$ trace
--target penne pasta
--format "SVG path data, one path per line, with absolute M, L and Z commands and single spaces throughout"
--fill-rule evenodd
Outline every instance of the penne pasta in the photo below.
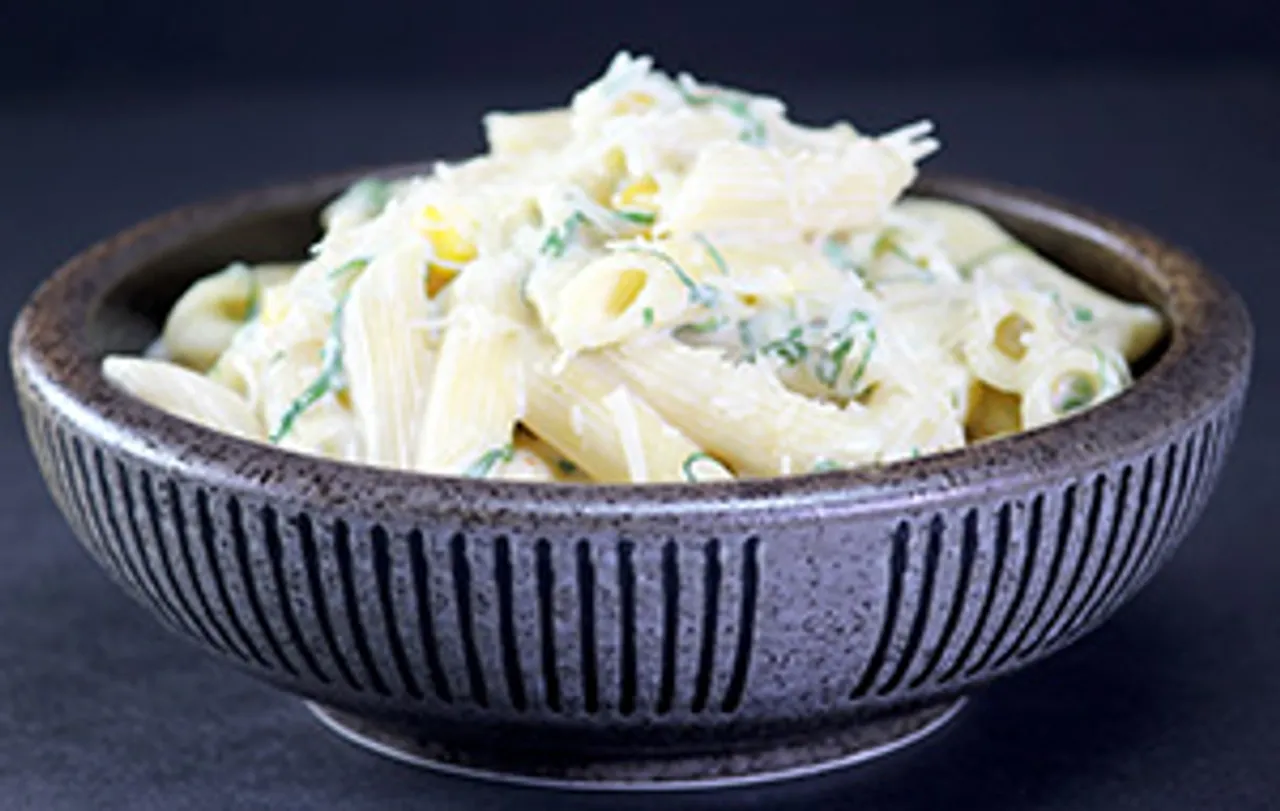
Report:
M 786 153 L 763 151 L 747 144 L 724 141 L 710 145 L 700 154 L 660 223 L 675 232 L 751 231 L 807 234 L 871 228 L 880 222 L 892 203 L 915 178 L 914 163 L 907 155 L 880 140 L 862 137 L 829 152 Z
M 1116 396 L 1131 382 L 1123 357 L 1118 352 L 1098 347 L 1091 348 L 1072 345 L 1061 345 L 1043 348 L 1036 375 L 1031 379 L 1022 398 L 1020 416 L 1025 429 L 1035 428 L 1055 421 Z
M 424 331 L 415 326 L 436 316 L 421 278 L 428 259 L 422 245 L 409 245 L 374 259 L 352 286 L 343 319 L 344 370 L 356 427 L 360 437 L 364 462 L 406 470 L 412 468 L 418 418 L 428 393 L 436 356 Z
M 572 116 L 565 110 L 554 109 L 541 111 L 516 113 L 491 112 L 484 117 L 483 124 L 487 143 L 491 152 L 496 155 L 521 155 L 555 148 L 563 145 L 572 134 Z
M 524 450 L 537 456 L 546 467 L 554 481 L 568 483 L 588 483 L 592 480 L 579 465 L 542 438 L 528 430 L 527 426 L 518 432 L 515 443 L 517 452 Z
M 789 475 L 831 465 L 845 466 L 874 461 L 881 442 L 874 422 L 860 405 L 839 408 L 789 392 L 763 365 L 727 363 L 712 351 L 687 347 L 669 339 L 623 345 L 608 355 L 629 384 L 666 419 L 684 428 L 692 439 L 741 475 L 760 476 Z
M 979 383 L 975 388 L 966 418 L 966 433 L 970 441 L 977 441 L 1011 434 L 1022 430 L 1021 397 Z
M 526 397 L 526 375 L 520 347 L 528 334 L 522 305 L 516 297 L 516 279 L 521 269 L 506 260 L 474 262 L 459 285 L 448 318 L 448 327 L 439 351 L 416 442 L 414 468 L 424 472 L 483 477 L 492 473 L 498 462 L 509 461 L 516 422 L 524 416 Z
M 989 385 L 1006 392 L 1021 393 L 1037 371 L 1042 347 L 1058 343 L 1060 338 L 1057 333 L 1061 328 L 1050 302 L 1043 297 L 1024 291 L 999 288 L 989 288 L 978 300 L 976 317 L 965 330 L 962 351 L 969 366 L 977 377 Z
M 791 122 L 779 99 L 657 71 L 651 58 L 622 53 L 562 107 L 484 116 L 488 152 L 398 180 L 360 180 L 321 211 L 323 234 L 300 265 L 232 265 L 197 282 L 177 302 L 143 368 L 109 363 L 113 374 L 161 407 L 302 453 L 439 475 L 571 483 L 701 482 L 810 473 L 914 458 L 1041 426 L 1104 401 L 1130 385 L 1133 364 L 1157 347 L 1167 326 L 1156 309 L 1108 294 L 1069 274 L 975 208 L 936 200 L 902 199 L 923 161 L 940 146 L 927 119 L 874 136 L 843 122 L 814 128 Z
M 561 288 L 539 295 L 541 317 L 549 333 L 569 352 L 612 345 L 648 331 L 691 324 L 704 331 L 708 322 L 720 323 L 743 318 L 764 306 L 787 307 L 799 296 L 837 288 L 843 280 L 841 272 L 824 260 L 818 251 L 801 247 L 744 249 L 728 245 L 720 247 L 701 234 L 691 237 L 620 243 L 612 246 L 612 252 L 567 275 Z
M 900 204 L 901 211 L 934 223 L 942 228 L 942 244 L 958 265 L 971 274 L 981 270 L 989 281 L 1003 286 L 1037 289 L 1057 311 L 1058 319 L 1080 334 L 1083 341 L 1116 348 L 1131 363 L 1149 352 L 1164 333 L 1164 324 L 1159 314 L 1151 307 L 1122 301 L 1070 275 L 1023 245 L 986 215 L 972 208 L 937 200 L 907 200 Z
M 109 381 L 136 397 L 156 407 L 212 429 L 259 441 L 266 439 L 261 423 L 242 399 L 195 372 L 165 361 L 119 356 L 110 356 L 103 361 L 103 373 Z
M 203 278 L 186 291 L 174 306 L 166 321 L 162 336 L 163 348 L 168 359 L 202 372 L 211 368 L 228 348 L 243 326 L 257 317 L 265 290 L 279 285 L 290 277 L 297 266 L 285 264 L 271 264 L 254 267 L 241 263 L 234 263 L 220 272 Z
M 505 458 L 496 465 L 493 472 L 495 478 L 534 482 L 549 482 L 557 480 L 554 470 L 548 462 L 530 446 L 522 436 L 517 436 L 509 458 Z
M 554 346 L 542 340 L 530 342 L 526 349 L 529 373 L 529 408 L 524 420 L 531 430 L 576 467 L 585 471 L 593 480 L 607 483 L 700 481 L 730 479 L 732 475 L 630 389 L 608 363 L 595 355 L 582 355 L 561 364 Z

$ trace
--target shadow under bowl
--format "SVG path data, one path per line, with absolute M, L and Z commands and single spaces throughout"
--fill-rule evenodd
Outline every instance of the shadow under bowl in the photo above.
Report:
M 1240 298 L 1187 255 L 1130 226 L 1036 194 L 969 180 L 926 175 L 914 192 L 974 204 L 1049 257 L 1101 288 L 1157 306 L 1168 318 L 1171 334 L 1125 394 L 1056 425 L 941 455 L 883 467 L 783 479 L 691 485 L 569 486 L 431 477 L 314 459 L 221 435 L 158 411 L 108 386 L 98 367 L 106 353 L 139 351 L 154 338 L 167 310 L 191 281 L 226 262 L 300 258 L 316 237 L 317 210 L 358 175 L 350 174 L 257 191 L 168 213 L 107 240 L 71 260 L 34 294 L 12 331 L 11 356 L 27 432 L 49 489 L 79 539 L 113 579 L 169 628 L 225 661 L 307 700 L 327 725 L 370 747 L 415 762 L 540 784 L 639 789 L 721 785 L 807 773 L 887 751 L 939 726 L 975 687 L 1050 654 L 1098 625 L 1136 592 L 1168 557 L 1202 511 L 1235 433 L 1250 373 L 1252 330 Z

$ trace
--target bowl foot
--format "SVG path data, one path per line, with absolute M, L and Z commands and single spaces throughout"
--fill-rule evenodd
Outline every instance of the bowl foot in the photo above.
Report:
M 443 773 L 508 784 L 591 791 L 669 791 L 725 788 L 800 778 L 861 763 L 892 753 L 940 730 L 957 715 L 967 699 L 962 698 L 886 716 L 839 731 L 792 740 L 765 748 L 717 753 L 644 753 L 590 760 L 581 757 L 570 761 L 538 752 L 456 747 L 431 739 L 428 732 L 408 730 L 309 702 L 307 707 L 329 729 L 344 739 L 386 757 Z

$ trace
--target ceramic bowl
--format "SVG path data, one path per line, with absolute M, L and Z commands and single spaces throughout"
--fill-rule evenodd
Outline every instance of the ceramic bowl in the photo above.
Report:
M 1158 306 L 1170 319 L 1171 334 L 1123 395 L 1053 426 L 946 454 L 880 468 L 771 480 L 692 485 L 566 486 L 428 477 L 308 458 L 211 432 L 137 402 L 106 384 L 98 363 L 107 352 L 137 352 L 153 339 L 166 311 L 189 282 L 229 261 L 300 258 L 316 235 L 316 211 L 355 176 L 345 175 L 261 190 L 165 214 L 103 242 L 70 261 L 34 294 L 11 334 L 12 361 L 27 432 L 47 484 L 77 537 L 114 580 L 169 628 L 226 662 L 306 700 L 329 727 L 386 754 L 455 771 L 537 783 L 634 788 L 724 784 L 806 773 L 893 749 L 939 726 L 978 686 L 1056 652 L 1095 627 L 1140 589 L 1187 534 L 1208 498 L 1235 432 L 1250 369 L 1252 332 L 1238 295 L 1185 254 L 1131 226 L 1037 195 L 964 179 L 925 177 L 915 192 L 975 204 L 1050 257 L 1104 289 Z

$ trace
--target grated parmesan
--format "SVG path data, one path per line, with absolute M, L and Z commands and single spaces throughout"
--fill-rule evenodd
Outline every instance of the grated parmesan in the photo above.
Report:
M 609 410 L 618 433 L 632 482 L 644 482 L 649 480 L 646 455 L 632 396 L 626 388 L 620 386 L 615 388 L 603 398 L 603 403 Z

